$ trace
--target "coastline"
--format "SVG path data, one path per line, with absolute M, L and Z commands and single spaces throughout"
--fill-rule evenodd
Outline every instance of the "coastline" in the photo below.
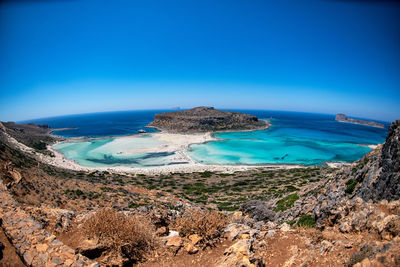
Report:
M 92 138 L 67 138 L 66 140 L 57 142 L 46 148 L 55 155 L 51 157 L 39 154 L 39 159 L 45 163 L 67 169 L 79 171 L 102 171 L 130 173 L 153 174 L 163 174 L 173 172 L 179 172 L 188 173 L 208 171 L 214 171 L 231 173 L 237 171 L 242 171 L 259 168 L 278 169 L 303 168 L 307 167 L 299 164 L 270 164 L 248 165 L 233 165 L 203 164 L 195 161 L 186 153 L 190 145 L 210 142 L 220 140 L 214 137 L 212 132 L 197 134 L 179 134 L 164 132 L 158 132 L 154 133 L 136 134 L 131 135 L 114 137 Z M 53 148 L 55 146 L 61 143 L 78 141 L 86 139 L 117 139 L 122 140 L 142 137 L 145 135 L 149 135 L 160 141 L 166 141 L 168 145 L 162 144 L 150 150 L 145 149 L 129 150 L 126 152 L 133 153 L 147 153 L 156 151 L 161 152 L 175 152 L 174 158 L 177 163 L 168 165 L 144 167 L 118 166 L 113 166 L 91 167 L 81 165 L 75 161 L 68 159 L 60 152 Z
M 97 171 L 106 171 L 116 173 L 147 174 L 167 174 L 172 172 L 189 173 L 209 171 L 228 173 L 232 173 L 238 171 L 243 171 L 261 168 L 276 170 L 277 169 L 305 168 L 307 167 L 299 164 L 274 164 L 252 165 L 208 165 L 199 163 L 190 158 L 182 148 L 188 147 L 191 143 L 185 142 L 187 143 L 180 144 L 181 150 L 176 152 L 179 157 L 188 161 L 186 164 L 178 164 L 158 166 L 146 167 L 110 166 L 98 167 L 93 167 L 83 166 L 72 160 L 67 159 L 63 154 L 53 148 L 53 146 L 61 143 L 81 140 L 82 139 L 70 138 L 65 138 L 65 140 L 58 141 L 51 145 L 47 145 L 47 150 L 53 153 L 54 157 L 37 152 L 32 148 L 21 143 L 6 133 L 5 134 L 8 142 L 21 151 L 31 155 L 41 162 L 63 169 L 67 169 L 77 171 L 88 171 L 92 172 Z M 203 142 L 207 142 L 215 139 L 210 132 L 198 135 L 203 139 Z M 169 138 L 176 134 L 161 132 L 156 133 L 151 133 L 152 135 L 156 134 L 163 137 L 161 138 Z M 132 137 L 131 135 L 123 137 L 116 137 L 118 138 L 125 138 Z M 186 136 L 193 136 L 193 134 L 186 134 Z M 139 136 L 136 133 L 134 136 Z M 114 137 L 107 137 L 110 138 L 116 138 Z
M 259 120 L 264 122 L 265 124 L 266 125 L 258 128 L 250 129 L 235 130 L 233 129 L 216 131 L 210 132 L 205 132 L 207 133 L 211 133 L 211 134 L 215 133 L 232 132 L 243 132 L 256 131 L 269 129 L 271 127 L 271 123 L 269 120 L 265 119 L 259 119 Z M 169 131 L 156 126 L 149 125 L 143 126 L 147 128 L 152 128 L 164 133 L 178 133 L 180 132 Z M 185 133 L 179 133 L 182 134 L 196 134 L 205 133 L 203 132 L 189 132 Z
M 165 174 L 173 172 L 190 173 L 197 172 L 210 171 L 230 173 L 237 171 L 243 171 L 260 168 L 270 169 L 274 170 L 279 169 L 306 168 L 311 167 L 299 164 L 268 164 L 246 165 L 233 165 L 205 164 L 194 161 L 187 153 L 190 145 L 222 140 L 214 137 L 212 132 L 194 134 L 190 133 L 184 134 L 178 134 L 161 131 L 153 133 L 134 134 L 122 136 L 96 137 L 93 138 L 83 137 L 64 138 L 47 147 L 48 151 L 52 152 L 54 157 L 38 153 L 33 149 L 19 142 L 7 134 L 9 141 L 15 145 L 21 150 L 34 156 L 42 162 L 60 168 L 78 171 L 106 171 L 116 173 L 149 174 Z M 159 141 L 166 142 L 150 149 L 127 150 L 130 153 L 150 153 L 155 151 L 160 152 L 175 152 L 173 158 L 175 162 L 160 166 L 133 167 L 131 166 L 101 166 L 91 167 L 81 165 L 75 161 L 68 159 L 60 152 L 53 148 L 60 143 L 79 142 L 84 140 L 103 139 L 114 139 L 123 141 L 142 137 L 148 135 Z M 334 162 L 324 162 L 325 165 L 332 168 L 337 168 L 344 165 L 349 165 L 352 163 Z M 272 125 L 268 122 L 267 129 Z
M 194 142 L 182 142 L 178 147 L 172 145 L 164 148 L 164 150 L 168 150 L 176 148 L 175 152 L 177 156 L 177 160 L 186 161 L 184 164 L 175 164 L 159 166 L 143 167 L 114 166 L 95 167 L 82 166 L 73 160 L 66 159 L 63 154 L 53 148 L 53 146 L 66 141 L 58 142 L 48 147 L 48 150 L 52 152 L 55 157 L 50 157 L 43 155 L 39 156 L 42 161 L 48 164 L 59 167 L 79 171 L 107 171 L 117 173 L 159 174 L 166 174 L 172 172 L 192 173 L 196 172 L 213 171 L 229 173 L 237 171 L 243 171 L 260 168 L 277 169 L 305 168 L 305 166 L 298 164 L 273 164 L 251 165 L 209 165 L 196 162 L 187 155 L 186 150 Z M 198 140 L 203 138 L 203 142 L 208 142 L 220 139 L 213 138 L 211 133 L 195 135 Z M 157 133 L 151 133 L 151 135 L 155 135 L 163 139 L 168 139 L 175 138 L 177 134 L 161 132 Z M 193 137 L 192 133 L 185 136 Z M 132 136 L 120 137 L 123 138 L 128 138 Z
M 51 134 L 58 131 L 73 130 L 78 128 L 76 127 L 70 127 L 66 128 L 62 128 L 50 129 L 48 133 L 49 134 Z M 57 134 L 56 136 L 58 136 Z
M 385 128 L 385 125 L 380 125 L 368 124 L 368 120 L 367 123 L 357 122 L 349 121 L 339 120 L 335 120 L 340 123 L 345 123 L 359 125 L 370 127 L 378 128 L 383 129 Z

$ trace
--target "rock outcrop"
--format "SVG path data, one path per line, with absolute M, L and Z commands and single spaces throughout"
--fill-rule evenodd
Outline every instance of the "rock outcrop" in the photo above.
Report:
M 400 120 L 397 120 L 390 125 L 388 135 L 385 142 L 381 148 L 377 151 L 377 155 L 374 154 L 368 155 L 361 161 L 360 170 L 357 170 L 355 179 L 362 184 L 355 194 L 367 201 L 371 200 L 375 202 L 385 199 L 389 201 L 400 199 Z
M 363 125 L 380 128 L 384 128 L 386 126 L 383 124 L 372 121 L 361 120 L 347 117 L 345 114 L 337 114 L 335 120 L 339 122 L 350 123 Z
M 202 132 L 223 131 L 250 130 L 265 129 L 270 125 L 265 121 L 260 120 L 255 116 L 238 112 L 224 111 L 217 110 L 211 107 L 197 107 L 192 109 L 188 110 L 156 114 L 153 121 L 147 126 L 171 132 L 188 133 Z
M 385 143 L 369 153 L 363 158 L 348 168 L 343 170 L 332 180 L 324 186 L 314 208 L 314 215 L 317 221 L 317 226 L 322 228 L 327 225 L 340 224 L 343 230 L 354 228 L 359 229 L 369 221 L 380 222 L 379 213 L 372 203 L 379 203 L 383 201 L 396 201 L 400 200 L 400 119 L 390 124 L 388 136 Z M 350 222 L 347 225 L 344 221 Z

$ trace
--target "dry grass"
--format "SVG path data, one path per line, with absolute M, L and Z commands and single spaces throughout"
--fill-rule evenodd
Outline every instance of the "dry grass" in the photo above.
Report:
M 187 236 L 192 234 L 196 234 L 202 237 L 206 242 L 210 242 L 216 237 L 220 236 L 221 232 L 228 222 L 228 220 L 225 215 L 217 211 L 212 211 L 197 209 L 192 210 L 188 210 L 183 213 L 182 216 L 177 218 L 174 223 L 174 228 L 182 234 L 182 235 Z
M 154 228 L 148 219 L 137 215 L 133 216 L 127 216 L 110 208 L 104 208 L 90 217 L 83 223 L 82 228 L 83 233 L 90 238 L 98 238 L 99 242 L 111 248 L 112 252 L 116 253 L 120 253 L 131 261 L 138 261 L 142 259 L 146 253 L 154 249 L 157 245 L 157 240 L 154 234 Z

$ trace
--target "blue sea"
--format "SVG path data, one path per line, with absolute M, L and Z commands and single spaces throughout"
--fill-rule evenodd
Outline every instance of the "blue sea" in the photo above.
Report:
M 242 112 L 252 114 L 261 119 L 268 119 L 272 125 L 269 129 L 249 132 L 235 132 L 213 133 L 218 140 L 202 144 L 194 144 L 189 147 L 188 155 L 196 161 L 205 164 L 226 164 L 231 165 L 242 164 L 247 165 L 270 164 L 284 164 L 322 165 L 326 162 L 352 162 L 361 158 L 371 150 L 367 145 L 373 145 L 385 142 L 389 123 L 381 122 L 386 125 L 385 129 L 359 125 L 335 122 L 335 115 L 278 111 L 236 110 Z M 170 160 L 174 153 L 148 153 L 124 155 L 119 155 L 117 151 L 122 144 L 118 140 L 118 136 L 137 134 L 139 129 L 144 129 L 148 132 L 157 131 L 151 128 L 143 128 L 151 122 L 155 114 L 171 110 L 147 110 L 145 111 L 131 111 L 85 114 L 47 118 L 29 121 L 42 124 L 47 123 L 53 128 L 68 128 L 72 127 L 76 129 L 54 132 L 55 134 L 67 137 L 108 137 L 104 139 L 92 139 L 88 138 L 78 141 L 64 143 L 54 147 L 69 159 L 74 160 L 85 166 L 130 166 L 135 167 L 167 165 L 172 164 Z M 137 140 L 148 146 L 156 145 L 155 141 L 146 135 Z M 137 147 L 138 143 L 129 145 Z

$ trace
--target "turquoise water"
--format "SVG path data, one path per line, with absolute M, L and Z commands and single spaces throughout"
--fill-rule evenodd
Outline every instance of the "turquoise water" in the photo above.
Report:
M 358 125 L 339 123 L 335 121 L 329 115 L 293 114 L 288 113 L 278 118 L 271 118 L 272 127 L 266 130 L 249 132 L 237 132 L 217 133 L 213 135 L 220 140 L 201 144 L 192 144 L 188 153 L 195 161 L 207 164 L 288 164 L 321 165 L 325 162 L 352 162 L 358 160 L 372 149 L 367 146 L 384 142 L 387 130 Z
M 359 159 L 365 154 L 371 150 L 370 148 L 350 143 L 332 142 L 292 136 L 277 136 L 267 131 L 258 132 L 243 134 L 232 133 L 216 134 L 216 138 L 223 138 L 228 140 L 211 142 L 204 144 L 197 144 L 191 145 L 191 149 L 188 153 L 194 160 L 206 164 L 277 164 L 281 163 L 290 164 L 317 165 L 323 164 L 326 161 L 330 161 L 351 162 Z
M 68 159 L 76 161 L 80 165 L 89 167 L 120 166 L 140 167 L 163 166 L 161 165 L 178 164 L 172 160 L 175 152 L 163 152 L 141 153 L 129 153 L 129 149 L 140 149 L 158 146 L 159 142 L 149 136 L 145 135 L 133 139 L 119 138 L 93 139 L 81 141 L 61 143 L 54 146 L 53 148 L 60 152 Z
M 214 133 L 219 140 L 202 144 L 192 144 L 187 154 L 198 162 L 206 164 L 287 164 L 320 165 L 327 161 L 342 162 L 352 162 L 361 158 L 372 149 L 364 146 L 378 144 L 384 142 L 387 132 L 388 122 L 385 129 L 336 122 L 333 115 L 275 111 L 239 110 L 239 111 L 255 115 L 260 118 L 271 120 L 272 125 L 270 129 L 260 131 L 246 132 Z M 54 147 L 69 159 L 74 160 L 84 166 L 130 166 L 135 167 L 183 164 L 174 160 L 175 152 L 161 153 L 154 151 L 147 153 L 124 153 L 130 149 L 155 147 L 159 145 L 152 137 L 146 136 L 127 142 L 120 138 L 88 139 L 81 141 L 60 144 Z M 37 123 L 47 123 L 53 128 L 76 127 L 76 129 L 57 133 L 69 137 L 114 136 L 130 134 L 134 134 L 150 122 L 157 111 L 131 111 L 122 112 L 87 114 L 44 119 L 33 121 Z

